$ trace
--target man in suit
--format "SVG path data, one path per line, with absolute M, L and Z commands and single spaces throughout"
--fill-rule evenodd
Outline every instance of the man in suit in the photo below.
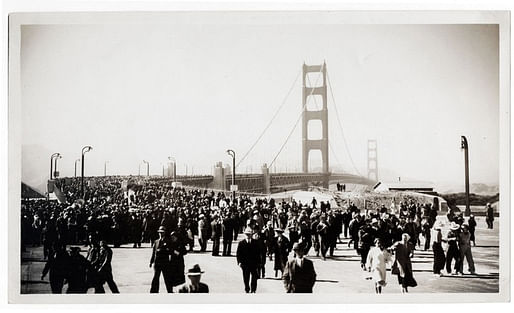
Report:
M 212 229 L 211 238 L 212 242 L 213 240 L 212 251 L 212 256 L 219 256 L 220 244 L 220 239 L 222 235 L 222 220 L 220 219 L 216 213 L 213 216 L 213 220 L 211 223 L 211 231 Z
M 234 230 L 234 225 L 235 221 L 232 214 L 228 215 L 227 213 L 227 215 L 223 220 L 223 251 L 222 255 L 225 256 L 231 256 L 231 247 L 233 238 Z
M 188 270 L 187 275 L 191 283 L 183 285 L 179 290 L 179 293 L 209 293 L 209 289 L 207 284 L 200 282 L 201 276 L 201 274 L 205 273 L 201 270 L 199 264 L 195 264 L 192 268 Z
M 236 255 L 238 266 L 240 266 L 242 270 L 243 274 L 243 279 L 246 293 L 256 293 L 258 274 L 258 269 L 260 265 L 260 257 L 259 248 L 257 243 L 252 237 L 253 232 L 251 228 L 247 227 L 244 232 L 246 238 L 241 241 L 238 244 Z M 251 284 L 250 281 L 250 276 L 251 278 Z
M 312 261 L 304 257 L 305 248 L 302 244 L 294 243 L 293 250 L 295 253 L 295 258 L 287 262 L 282 278 L 287 293 L 312 293 L 316 278 L 316 273 Z
M 158 230 L 159 239 L 154 242 L 152 254 L 150 262 L 150 268 L 153 264 L 154 271 L 154 275 L 152 280 L 150 293 L 159 293 L 159 280 L 162 272 L 164 279 L 166 287 L 168 293 L 173 293 L 173 286 L 170 268 L 170 255 L 171 249 L 169 239 L 165 234 L 166 230 L 164 226 L 160 226 Z

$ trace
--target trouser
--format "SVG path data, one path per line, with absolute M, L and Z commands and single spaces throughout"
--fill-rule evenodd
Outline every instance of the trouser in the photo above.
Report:
M 345 224 L 343 226 L 344 238 L 348 238 L 349 225 Z
M 233 242 L 224 240 L 223 243 L 223 256 L 230 256 L 231 254 L 231 247 L 232 243 Z
M 364 246 L 364 247 L 360 249 L 361 262 L 361 266 L 365 265 L 367 261 L 367 258 L 370 248 L 369 246 Z
M 243 275 L 243 279 L 245 287 L 245 292 L 247 293 L 252 292 L 252 293 L 256 292 L 257 286 L 257 281 L 258 277 L 257 268 L 249 268 L 243 267 L 242 269 Z
M 265 276 L 265 265 L 262 265 L 258 267 L 257 272 L 259 273 L 257 273 L 259 278 L 264 278 Z
M 199 240 L 200 247 L 200 251 L 204 252 L 206 251 L 207 243 L 207 238 L 204 238 L 206 239 L 200 237 Z
M 458 269 L 460 273 L 463 273 L 463 269 L 464 259 L 465 257 L 468 264 L 469 270 L 469 271 L 473 273 L 475 272 L 475 268 L 473 259 L 472 254 L 471 247 L 467 245 L 462 245 L 460 248 L 460 254 L 459 269 Z
M 103 286 L 106 282 L 107 283 L 112 293 L 119 293 L 118 287 L 117 286 L 113 279 L 113 276 L 111 271 L 102 271 L 98 273 L 98 281 L 96 286 L 95 287 L 95 293 L 105 293 L 105 290 Z
M 456 272 L 457 271 L 459 266 L 460 258 L 459 250 L 456 248 L 449 247 L 446 258 L 446 270 L 449 274 L 450 273 L 452 272 L 451 267 L 452 260 L 455 260 L 455 264 L 454 268 Z
M 325 239 L 321 238 L 320 243 L 320 244 L 321 255 L 324 259 L 329 248 L 329 244 L 328 239 Z
M 218 256 L 219 255 L 220 245 L 220 238 L 214 238 L 213 241 L 212 255 L 214 256 Z
M 486 218 L 486 222 L 488 227 L 488 229 L 493 229 L 493 223 L 494 219 L 488 218 Z
M 166 287 L 168 293 L 172 293 L 173 292 L 173 288 L 169 266 L 169 265 L 154 264 L 154 275 L 152 280 L 150 293 L 158 293 L 159 291 L 159 281 L 161 273 L 162 272 Z
M 430 233 L 428 233 L 424 235 L 425 241 L 424 245 L 424 249 L 425 251 L 430 249 L 430 245 L 431 237 Z
M 51 290 L 53 294 L 61 294 L 64 284 L 64 277 L 50 277 L 50 282 Z
M 305 245 L 305 247 L 304 251 L 305 255 L 308 255 L 309 251 L 312 246 L 312 241 L 308 240 L 304 240 L 306 241 L 303 241 Z
M 441 269 L 444 269 L 445 263 L 445 256 L 444 251 L 441 245 L 441 243 L 435 242 L 432 245 L 434 257 L 433 272 L 435 274 L 440 274 Z

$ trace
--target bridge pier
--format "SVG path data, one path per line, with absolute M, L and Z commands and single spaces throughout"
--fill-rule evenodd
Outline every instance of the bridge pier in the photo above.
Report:
M 263 189 L 265 194 L 270 194 L 271 192 L 271 178 L 269 173 L 269 169 L 266 163 L 262 165 L 263 183 Z
M 218 162 L 215 164 L 214 171 L 214 176 L 212 186 L 213 189 L 224 190 L 226 189 L 225 180 L 225 170 L 222 162 Z

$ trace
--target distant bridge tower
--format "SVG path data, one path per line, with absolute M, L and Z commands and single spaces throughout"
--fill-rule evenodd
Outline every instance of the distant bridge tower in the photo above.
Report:
M 378 181 L 378 172 L 377 151 L 377 141 L 375 140 L 368 140 L 368 146 L 367 144 L 368 152 L 368 179 Z
M 328 121 L 327 98 L 326 71 L 326 64 L 325 62 L 321 65 L 309 65 L 303 64 L 303 103 L 302 144 L 302 168 L 304 173 L 309 172 L 309 154 L 310 150 L 320 150 L 322 155 L 322 171 L 326 176 L 324 187 L 328 189 L 329 161 L 328 138 Z M 322 125 L 322 138 L 317 140 L 308 139 L 308 124 L 310 120 L 320 120 Z M 308 87 L 306 84 L 307 73 L 321 73 L 323 81 L 321 86 L 312 86 Z M 310 96 L 315 96 L 319 94 L 322 98 L 322 106 L 321 110 L 307 110 L 307 103 Z

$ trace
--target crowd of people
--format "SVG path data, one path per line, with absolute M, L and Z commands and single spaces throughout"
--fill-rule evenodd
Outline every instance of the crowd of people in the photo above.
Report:
M 67 199 L 67 203 L 46 200 L 22 201 L 21 240 L 22 247 L 42 245 L 46 264 L 42 278 L 49 272 L 52 292 L 61 294 L 65 281 L 68 285 L 67 293 L 85 293 L 91 287 L 97 293 L 103 293 L 106 282 L 113 294 L 119 292 L 113 277 L 111 263 L 113 254 L 109 244 L 115 247 L 129 243 L 136 249 L 141 247 L 141 243 L 151 243 L 152 252 L 149 264 L 154 271 L 150 292 L 159 292 L 159 279 L 162 274 L 168 292 L 179 286 L 178 292 L 206 292 L 209 288 L 200 281 L 199 265 L 185 272 L 184 254 L 195 252 L 206 252 L 208 241 L 212 242 L 212 257 L 232 256 L 231 245 L 243 233 L 245 238 L 238 243 L 236 254 L 237 265 L 241 267 L 245 291 L 249 293 L 257 292 L 257 279 L 265 277 L 265 263 L 273 261 L 274 276 L 282 278 L 287 292 L 311 292 L 317 278 L 313 263 L 307 257 L 312 254 L 325 260 L 334 256 L 334 251 L 342 236 L 349 239 L 348 247 L 352 247 L 360 257 L 361 270 L 370 272 L 378 294 L 386 284 L 386 265 L 392 262 L 392 274 L 397 275 L 403 292 L 417 285 L 412 272 L 411 259 L 415 250 L 434 250 L 434 274 L 440 274 L 445 265 L 448 273 L 462 275 L 465 258 L 471 273 L 475 272 L 470 243 L 475 243 L 474 232 L 476 223 L 472 215 L 466 222 L 462 215 L 451 212 L 447 216 L 450 229 L 445 239 L 441 234 L 442 223 L 436 221 L 438 208 L 429 203 L 419 203 L 413 200 L 401 202 L 394 211 L 384 205 L 372 210 L 360 208 L 351 203 L 345 208 L 332 208 L 329 202 L 318 202 L 315 198 L 303 204 L 294 200 L 278 202 L 272 199 L 240 195 L 234 199 L 222 192 L 194 189 L 174 188 L 171 182 L 110 177 L 91 179 L 82 197 L 79 180 L 71 179 L 58 181 L 58 185 Z M 81 255 L 79 245 L 88 246 L 87 257 Z M 442 243 L 447 243 L 448 249 L 444 252 Z M 450 271 L 454 259 L 454 271 Z M 191 280 L 186 284 L 185 276 Z M 72 246 L 68 253 L 66 246 Z

